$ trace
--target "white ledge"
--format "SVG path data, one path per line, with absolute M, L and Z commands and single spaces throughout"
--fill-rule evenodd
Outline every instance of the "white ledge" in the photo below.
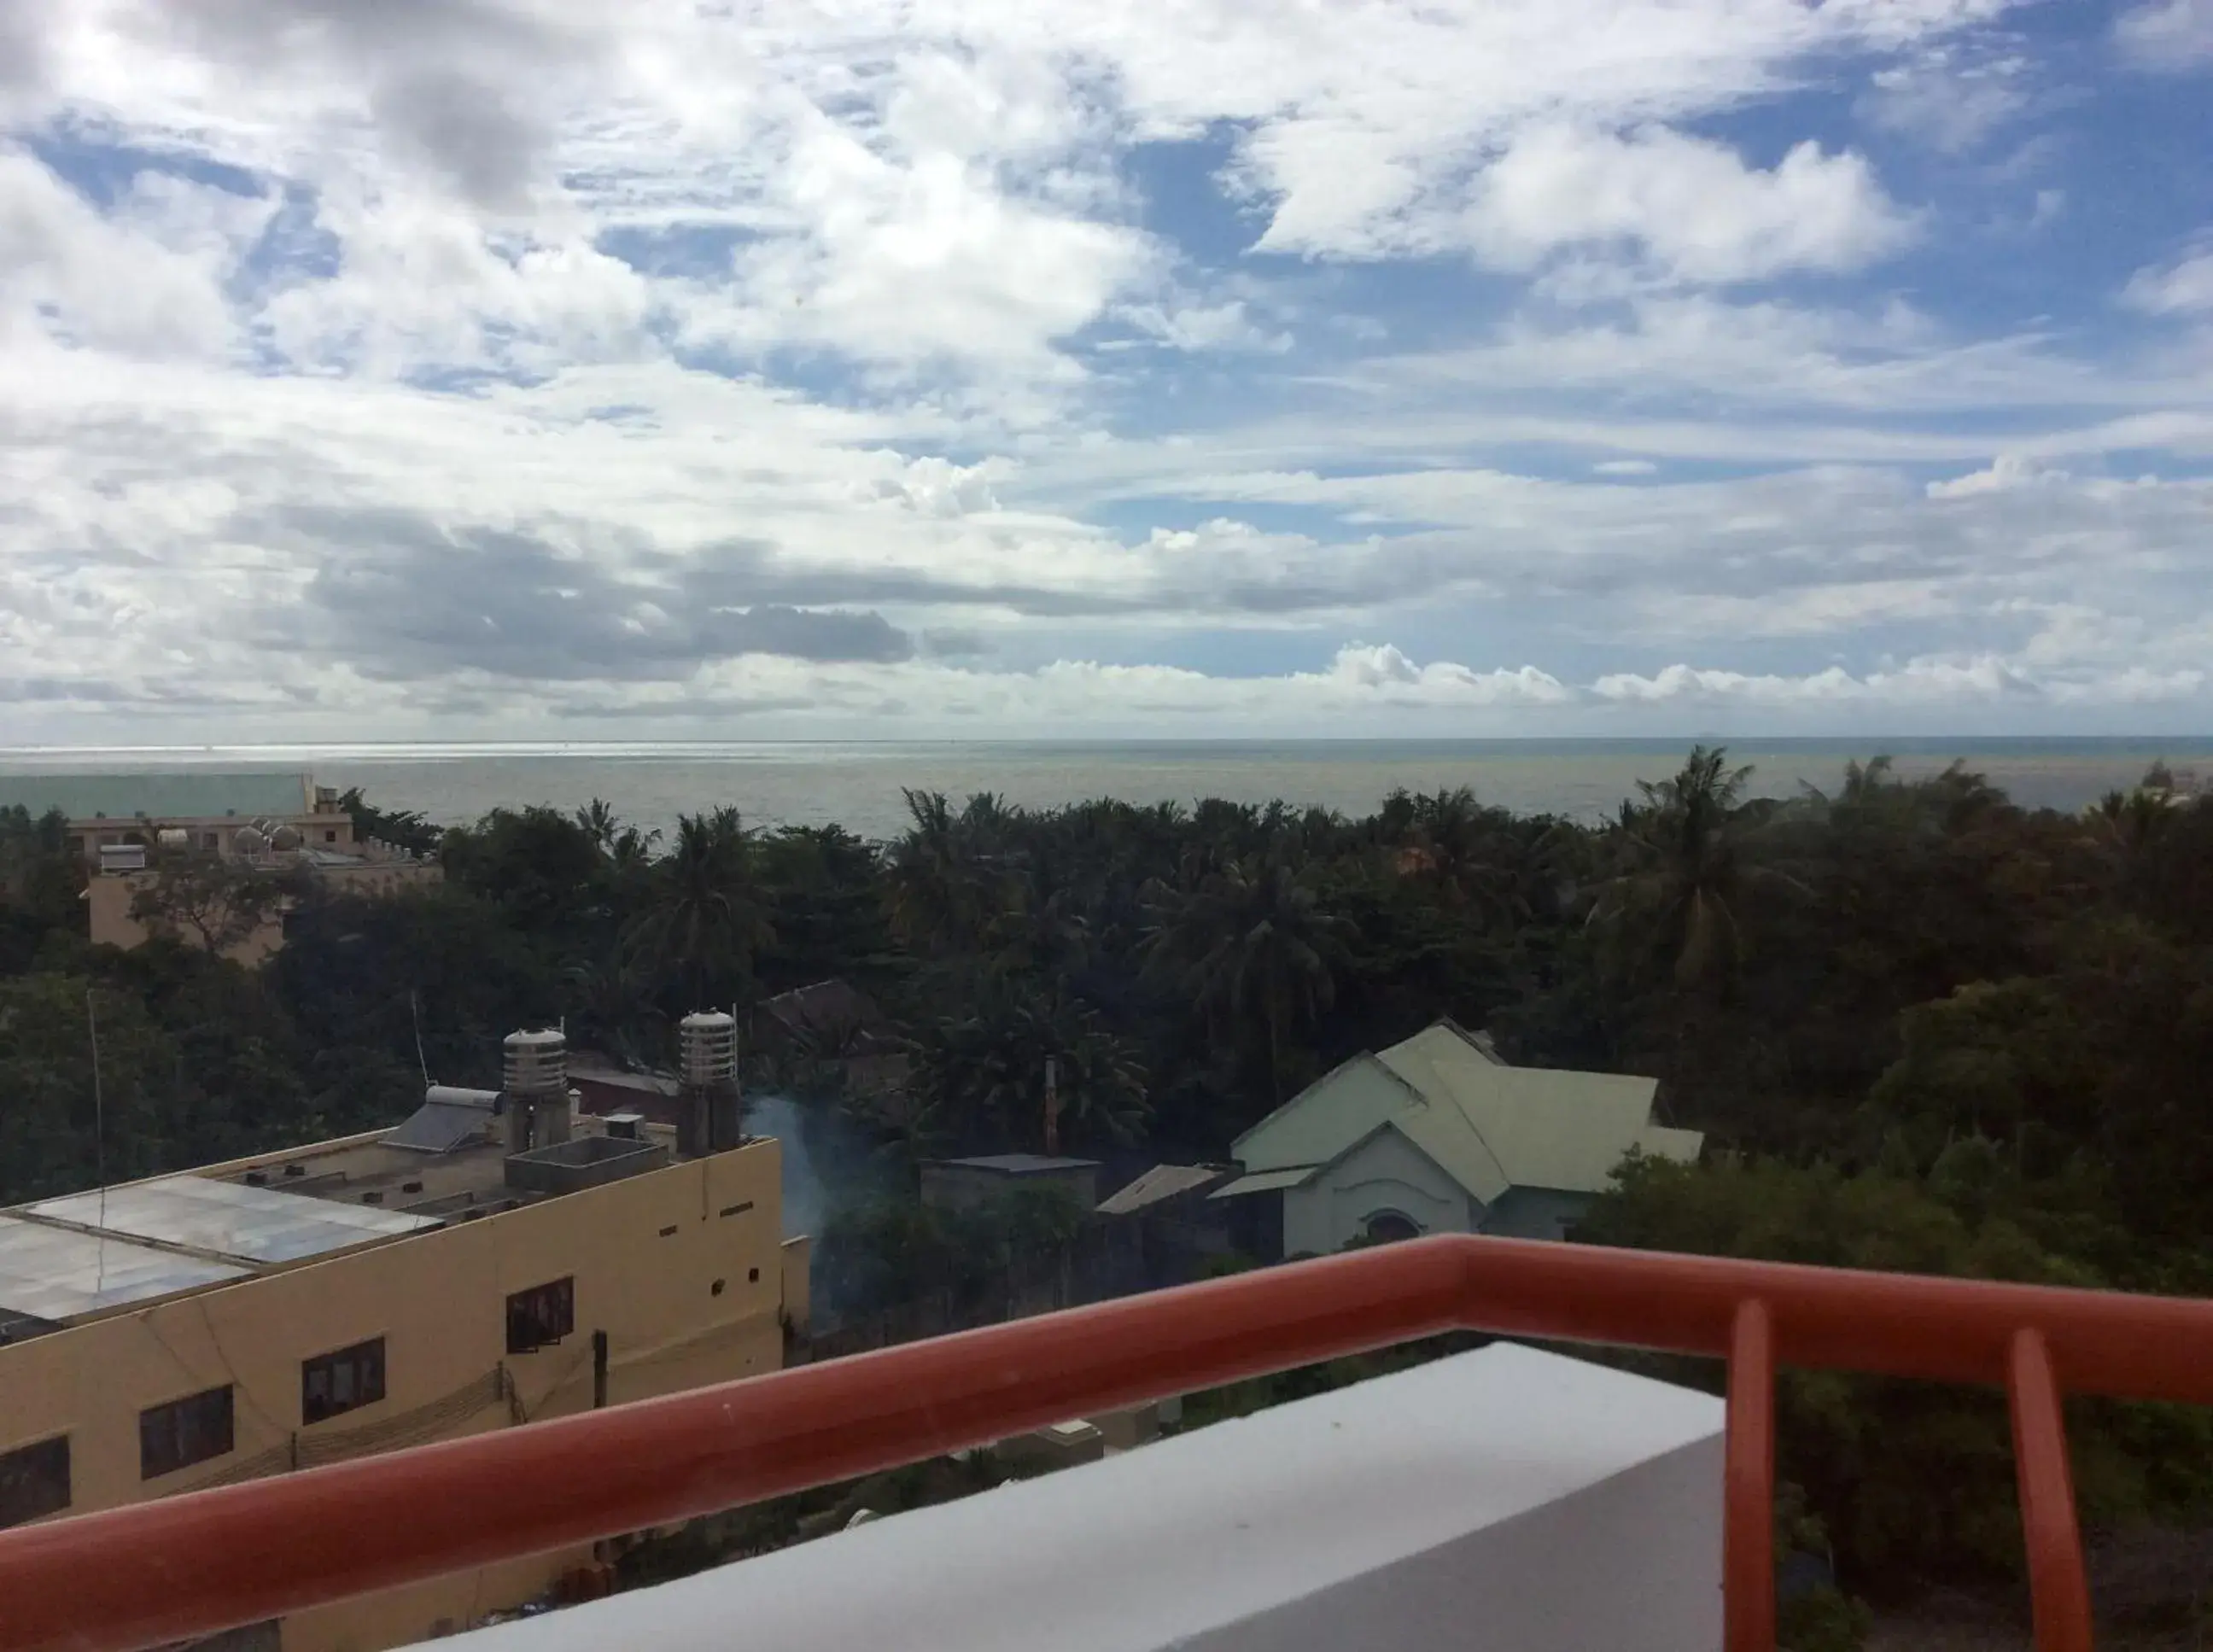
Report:
M 1503 1343 L 935 1508 L 905 1513 L 682 1581 L 457 1637 L 455 1652 L 722 1652 L 738 1644 L 792 1652 L 1332 1652 L 1479 1647 L 1492 1652 L 1710 1652 L 1721 1643 L 1721 1400 L 1560 1356 Z

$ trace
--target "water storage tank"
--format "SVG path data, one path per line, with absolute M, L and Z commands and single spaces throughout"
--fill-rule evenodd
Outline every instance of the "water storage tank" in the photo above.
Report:
M 507 1036 L 503 1046 L 503 1089 L 509 1095 L 534 1098 L 546 1094 L 565 1094 L 567 1084 L 564 1033 L 554 1027 L 517 1031 Z
M 508 1099 L 510 1150 L 520 1152 L 569 1140 L 571 1112 L 566 1069 L 565 1036 L 557 1029 L 520 1030 L 507 1036 L 503 1046 L 503 1091 Z
M 736 1070 L 736 1023 L 730 1015 L 722 1012 L 696 1012 L 684 1016 L 680 1024 L 682 1082 L 688 1086 L 710 1089 L 734 1082 Z
M 720 1012 L 694 1012 L 680 1021 L 680 1063 L 682 1089 L 678 1131 L 680 1156 L 689 1157 L 722 1151 L 742 1144 L 741 1103 L 736 1074 L 736 1023 L 730 1015 Z

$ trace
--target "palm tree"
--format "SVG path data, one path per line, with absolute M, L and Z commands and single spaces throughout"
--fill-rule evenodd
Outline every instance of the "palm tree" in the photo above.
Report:
M 1601 887 L 1588 918 L 1593 924 L 1619 927 L 1655 954 L 1672 956 L 1672 974 L 1678 986 L 1691 987 L 1715 977 L 1731 977 L 1743 954 L 1741 911 L 1749 899 L 1804 887 L 1776 868 L 1755 863 L 1748 850 L 1755 824 L 1746 821 L 1742 793 L 1753 769 L 1725 767 L 1725 748 L 1698 746 L 1676 777 L 1656 783 L 1638 782 L 1642 804 L 1624 803 L 1612 834 L 1620 870 Z
M 960 815 L 954 814 L 942 794 L 901 789 L 912 825 L 889 849 L 887 881 L 891 921 L 895 934 L 912 949 L 937 955 L 975 950 L 991 921 L 1005 906 L 1005 879 L 996 839 L 1005 821 L 1005 811 L 996 798 L 979 794 Z
M 735 986 L 750 978 L 754 954 L 775 940 L 752 864 L 752 838 L 735 808 L 722 807 L 705 815 L 680 815 L 674 848 L 654 869 L 657 886 L 653 900 L 630 937 L 664 977 L 685 990 L 687 1005 L 695 1009 L 714 1002 L 718 986 Z
M 1130 1045 L 1110 1031 L 1096 1011 L 1073 1003 L 1051 1006 L 1034 992 L 980 981 L 968 1009 L 925 1025 L 917 1039 L 911 1088 L 918 1119 L 947 1141 L 983 1149 L 1041 1148 L 1052 1143 L 1056 1125 L 1048 1122 L 1048 1064 L 1052 1070 L 1051 1098 L 1061 1138 L 1094 1143 L 1135 1142 L 1147 1111 L 1145 1072 Z
M 646 863 L 661 835 L 658 831 L 643 832 L 637 826 L 622 823 L 611 805 L 596 796 L 575 812 L 576 823 L 591 839 L 603 857 L 618 874 L 633 871 Z
M 1321 909 L 1314 891 L 1279 854 L 1231 861 L 1203 878 L 1192 893 L 1178 899 L 1164 891 L 1158 919 L 1147 940 L 1149 963 L 1173 972 L 1206 1017 L 1210 1033 L 1218 1033 L 1225 1021 L 1254 1027 L 1265 1037 L 1271 1094 L 1282 1101 L 1282 1051 L 1286 1034 L 1311 1021 L 1334 1002 L 1336 973 L 1344 962 L 1350 923 Z

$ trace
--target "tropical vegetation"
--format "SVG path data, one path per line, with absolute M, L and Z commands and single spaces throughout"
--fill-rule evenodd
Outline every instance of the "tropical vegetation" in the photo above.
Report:
M 1631 1165 L 1582 1231 L 1595 1242 L 2187 1293 L 2213 1291 L 2213 806 L 2160 769 L 2080 814 L 2025 808 L 1965 768 L 1909 777 L 1880 759 L 1850 766 L 1834 791 L 1760 799 L 1722 751 L 1701 749 L 1599 823 L 1511 814 L 1463 791 L 1391 797 L 1367 817 L 1205 799 L 1187 808 L 1097 800 L 1049 810 L 911 793 L 907 829 L 882 844 L 830 827 L 763 827 L 715 806 L 656 838 L 607 808 L 512 808 L 446 830 L 348 795 L 363 830 L 436 854 L 444 885 L 388 900 L 297 896 L 278 956 L 251 972 L 188 944 L 190 925 L 128 954 L 90 947 L 59 822 L 0 818 L 0 1197 L 11 1200 L 399 1119 L 424 1081 L 489 1082 L 505 1031 L 564 1016 L 576 1035 L 643 1062 L 665 1058 L 674 1020 L 697 1006 L 738 1006 L 835 975 L 881 1004 L 908 1070 L 897 1094 L 848 1086 L 835 1048 L 789 1053 L 780 1077 L 813 1115 L 842 1120 L 880 1168 L 956 1152 L 1062 1150 L 1220 1160 L 1236 1135 L 1331 1065 L 1447 1015 L 1489 1031 L 1512 1061 L 1654 1075 L 1666 1119 L 1707 1132 L 1701 1166 Z M 1992 1396 L 1793 1376 L 1783 1394 L 1783 1466 L 1847 1585 L 1875 1593 L 1932 1579 L 2003 1579 L 2019 1557 L 2003 1410 Z M 2079 1417 L 2077 1473 L 2094 1521 L 2197 1518 L 2213 1497 L 2213 1439 L 2198 1414 L 2106 1405 Z M 869 1298 L 963 1277 L 976 1249 L 915 1215 L 873 1208 L 847 1218 L 837 1263 Z M 95 1131 L 88 1029 L 97 1020 L 103 1129 Z

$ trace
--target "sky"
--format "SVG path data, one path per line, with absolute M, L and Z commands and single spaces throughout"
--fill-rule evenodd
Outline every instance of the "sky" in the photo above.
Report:
M 0 746 L 342 741 L 2213 733 L 2213 0 L 0 0 Z

